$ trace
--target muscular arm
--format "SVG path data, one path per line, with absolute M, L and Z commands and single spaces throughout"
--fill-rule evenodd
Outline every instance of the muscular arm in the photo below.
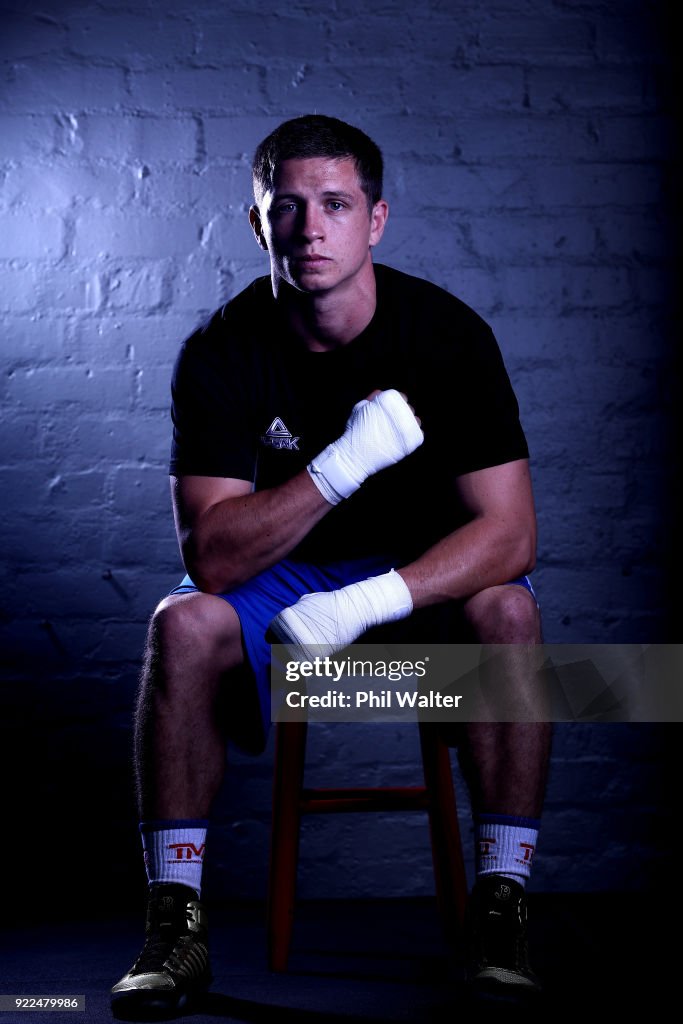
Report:
M 428 549 L 423 555 L 399 572 L 410 589 L 415 608 L 454 599 L 463 599 L 488 587 L 500 584 L 532 570 L 535 564 L 536 522 L 528 460 L 523 459 L 463 475 L 455 482 L 461 501 L 472 517 L 467 523 Z
M 244 581 L 287 555 L 332 507 L 322 496 L 305 470 L 285 483 L 272 489 L 253 492 L 251 482 L 236 479 L 195 476 L 170 477 L 176 529 L 185 568 L 199 589 L 209 593 L 219 593 Z
M 171 477 L 176 529 L 185 567 L 199 589 L 211 593 L 219 593 L 245 581 L 286 556 L 336 503 L 352 494 L 368 476 L 404 458 L 422 442 L 423 436 L 418 421 L 403 395 L 392 389 L 385 391 L 375 391 L 352 410 L 343 435 L 327 447 L 302 471 L 283 485 L 254 492 L 251 483 L 241 479 L 198 476 Z

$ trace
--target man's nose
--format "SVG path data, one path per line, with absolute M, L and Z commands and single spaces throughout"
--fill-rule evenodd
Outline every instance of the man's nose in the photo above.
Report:
M 310 205 L 308 205 L 301 210 L 300 231 L 302 237 L 309 241 L 320 239 L 324 236 L 324 228 L 322 220 L 322 212 Z

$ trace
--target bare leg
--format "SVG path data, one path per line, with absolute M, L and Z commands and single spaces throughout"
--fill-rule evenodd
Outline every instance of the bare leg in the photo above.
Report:
M 495 813 L 528 817 L 540 817 L 545 791 L 551 744 L 552 728 L 548 722 L 514 722 L 470 723 L 464 727 L 464 736 L 459 748 L 459 760 L 470 789 L 474 813 Z M 519 694 L 522 701 L 528 693 L 532 702 L 532 677 L 536 667 L 533 647 L 541 642 L 540 616 L 534 600 L 524 588 L 515 584 L 489 588 L 467 601 L 464 610 L 476 642 L 489 645 L 520 645 L 510 647 L 505 662 L 504 669 L 511 692 Z M 522 645 L 530 645 L 526 651 Z
M 160 603 L 151 620 L 137 702 L 135 725 L 135 762 L 140 818 L 144 820 L 206 819 L 225 772 L 225 732 L 221 720 L 221 693 L 227 682 L 226 674 L 243 663 L 240 622 L 231 606 L 218 597 L 195 593 L 171 596 Z M 147 1020 L 173 1017 L 211 983 L 206 915 L 197 897 L 198 886 L 184 876 L 178 882 L 158 881 L 156 855 L 152 858 L 144 946 L 132 967 L 112 989 L 112 1008 L 119 1019 Z
M 137 704 L 135 727 L 135 762 L 139 811 L 142 819 L 205 818 L 224 777 L 226 733 L 219 714 L 221 687 L 225 685 L 225 673 L 243 663 L 240 623 L 234 609 L 222 599 L 211 595 L 195 593 L 168 597 L 159 605 L 151 620 Z

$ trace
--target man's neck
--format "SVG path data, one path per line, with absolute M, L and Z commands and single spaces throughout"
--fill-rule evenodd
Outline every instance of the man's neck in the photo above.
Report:
M 347 344 L 361 334 L 372 320 L 376 307 L 376 285 L 374 271 L 371 267 L 370 273 L 365 275 L 362 282 L 355 281 L 346 289 L 310 294 L 300 292 L 281 281 L 273 283 L 276 301 L 290 328 L 310 351 L 328 351 Z

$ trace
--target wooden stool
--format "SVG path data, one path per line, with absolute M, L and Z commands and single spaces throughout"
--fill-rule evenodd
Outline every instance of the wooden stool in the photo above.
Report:
M 303 789 L 306 750 L 307 722 L 277 723 L 276 735 L 267 918 L 269 967 L 274 971 L 285 971 L 287 967 L 295 902 L 301 815 L 307 813 L 333 813 L 355 811 L 421 810 L 428 812 L 437 898 L 447 933 L 455 938 L 462 926 L 467 895 L 467 884 L 448 747 L 435 723 L 420 723 L 419 728 L 425 785 L 409 787 L 314 789 Z

